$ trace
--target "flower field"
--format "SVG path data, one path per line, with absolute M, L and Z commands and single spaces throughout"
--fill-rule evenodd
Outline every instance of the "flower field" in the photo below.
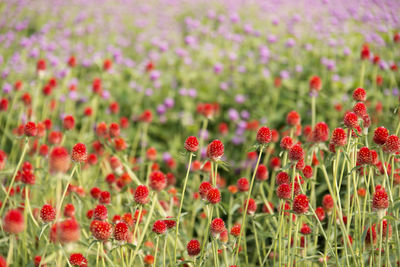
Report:
M 0 3 L 0 226 L 0 266 L 219 266 L 400 266 L 400 90 L 400 1 L 357 1 L 301 0 L 297 1 L 227 0 L 152 0 L 146 1 L 124 0 L 5 0 Z

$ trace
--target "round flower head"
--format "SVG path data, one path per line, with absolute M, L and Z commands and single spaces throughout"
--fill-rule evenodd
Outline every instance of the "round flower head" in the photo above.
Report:
M 299 112 L 294 111 L 290 111 L 287 115 L 286 119 L 286 123 L 290 126 L 295 126 L 300 124 L 301 120 L 301 118 L 299 114 L 297 113 Z
M 382 237 L 384 241 L 389 240 L 392 236 L 392 227 L 386 219 L 383 219 L 382 222 Z M 379 225 L 378 230 L 380 233 L 381 228 Z
M 240 235 L 241 229 L 241 225 L 239 224 L 234 224 L 236 225 L 232 226 L 230 233 L 232 235 L 236 237 L 238 237 Z
M 130 232 L 128 226 L 125 222 L 120 222 L 116 224 L 114 228 L 114 238 L 118 241 L 127 241 L 129 240 L 129 236 Z
M 211 204 L 215 204 L 219 203 L 221 199 L 221 195 L 219 190 L 217 189 L 219 188 L 212 188 L 208 190 L 207 195 L 207 201 L 211 203 Z
M 329 129 L 328 125 L 324 122 L 320 122 L 316 124 L 312 133 L 312 137 L 314 142 L 324 142 L 328 140 L 329 138 Z
M 313 170 L 311 166 L 310 165 L 306 165 L 303 169 L 302 172 L 305 178 L 309 178 L 308 179 L 312 177 L 313 175 Z
M 323 208 L 324 207 L 317 207 L 315 210 L 315 212 L 319 221 L 323 221 L 325 218 L 325 212 Z
M 46 223 L 50 222 L 54 220 L 56 216 L 56 212 L 54 208 L 50 205 L 49 204 L 45 204 L 40 211 L 40 218 Z
M 377 187 L 376 185 L 375 191 L 372 198 L 372 209 L 376 211 L 385 210 L 389 207 L 389 204 L 388 195 L 384 188 L 379 185 Z
M 224 221 L 220 218 L 216 218 L 211 222 L 210 229 L 211 233 L 215 236 L 219 236 L 222 232 L 226 230 Z
M 354 90 L 353 95 L 353 100 L 358 101 L 365 102 L 366 100 L 366 91 L 362 88 L 358 88 Z
M 71 157 L 74 162 L 85 162 L 87 158 L 87 153 L 86 146 L 82 143 L 77 143 L 73 148 L 72 150 Z
M 152 255 L 146 255 L 143 260 L 145 264 L 149 265 L 153 265 L 154 263 L 154 256 Z
M 344 117 L 344 125 L 349 128 L 352 129 L 357 128 L 358 124 L 358 118 L 356 114 L 352 112 L 348 112 Z
M 74 253 L 70 255 L 69 262 L 72 266 L 82 267 L 86 267 L 88 266 L 88 262 L 87 260 L 82 254 L 78 253 Z
M 215 161 L 220 160 L 224 153 L 224 147 L 223 143 L 219 140 L 213 140 L 207 147 L 207 157 Z
M 283 199 L 290 199 L 291 197 L 291 193 L 292 187 L 288 184 L 285 183 L 278 186 L 276 192 L 278 198 Z
M 50 172 L 53 173 L 66 173 L 70 166 L 70 158 L 67 149 L 63 147 L 54 147 L 50 154 L 49 158 L 49 162 Z
M 38 129 L 35 123 L 33 122 L 27 122 L 24 127 L 24 133 L 26 136 L 31 137 L 36 136 L 38 133 Z
M 363 102 L 359 102 L 355 104 L 353 108 L 353 112 L 359 117 L 362 118 L 367 115 L 367 109 L 364 103 Z
M 338 146 L 345 146 L 347 142 L 347 136 L 345 131 L 341 128 L 336 128 L 332 133 L 331 142 L 333 145 Z
M 110 204 L 111 200 L 111 195 L 108 191 L 104 191 L 100 193 L 99 202 L 101 204 Z
M 159 234 L 165 234 L 167 230 L 167 226 L 163 220 L 157 220 L 153 225 L 152 230 L 154 233 Z
M 167 185 L 167 180 L 164 174 L 160 171 L 155 171 L 151 173 L 149 177 L 149 186 L 154 190 L 158 192 L 163 190 Z
M 65 205 L 63 215 L 64 213 L 64 217 L 69 218 L 73 218 L 75 215 L 75 208 L 73 204 L 69 203 Z
M 320 77 L 318 76 L 313 76 L 310 78 L 309 85 L 310 91 L 320 91 L 322 87 L 322 81 Z
M 399 138 L 395 135 L 390 135 L 387 139 L 385 143 L 382 148 L 384 152 L 390 154 L 394 154 L 398 152 L 399 152 L 400 148 L 400 142 Z
M 13 209 L 15 210 L 9 210 L 6 214 L 3 219 L 3 228 L 5 232 L 12 234 L 17 234 L 23 231 L 25 228 L 24 216 L 23 215 L 18 209 Z
M 304 151 L 300 145 L 299 144 L 295 144 L 289 151 L 289 155 L 288 153 L 289 160 L 296 162 L 304 158 Z
M 388 138 L 389 134 L 388 130 L 384 127 L 377 127 L 374 132 L 373 141 L 378 145 L 384 145 Z
M 176 226 L 176 221 L 174 220 L 168 219 L 173 217 L 169 216 L 168 215 L 167 219 L 163 220 L 167 227 L 167 229 L 170 229 Z
M 304 235 L 308 235 L 312 233 L 312 231 L 309 225 L 305 223 L 304 223 L 301 228 L 300 231 L 300 233 Z
M 365 238 L 365 242 L 367 246 L 376 245 L 377 241 L 377 235 L 375 225 L 374 223 L 369 229 L 368 227 Z
M 370 149 L 367 147 L 363 147 L 358 151 L 357 158 L 357 162 L 359 165 L 363 165 L 372 164 L 372 155 Z
M 249 190 L 249 183 L 247 179 L 243 177 L 244 178 L 240 178 L 237 182 L 237 187 L 241 192 L 245 192 Z
M 289 150 L 293 145 L 293 141 L 291 137 L 289 136 L 285 136 L 287 137 L 282 138 L 280 143 L 280 147 L 285 150 Z
M 293 211 L 298 214 L 303 214 L 307 212 L 309 208 L 309 202 L 307 196 L 303 194 L 302 194 L 295 196 L 293 203 Z
M 97 240 L 101 240 L 103 241 L 107 240 L 111 237 L 112 231 L 112 225 L 106 221 L 94 220 L 93 220 L 90 225 L 90 230 L 92 234 Z
M 210 189 L 212 189 L 212 187 L 211 183 L 210 183 L 206 181 L 204 182 L 202 182 L 199 187 L 199 192 L 202 198 L 202 199 L 206 199 L 207 198 L 207 194 Z
M 329 214 L 332 210 L 334 206 L 334 204 L 332 196 L 328 194 L 327 194 L 325 195 L 324 196 L 322 201 L 322 205 L 325 211 Z
M 250 198 L 248 202 L 247 213 L 248 215 L 252 215 L 256 212 L 257 208 L 257 204 L 254 199 Z M 245 203 L 243 205 L 243 209 L 247 208 L 246 207 L 246 200 Z
M 200 248 L 200 244 L 198 240 L 190 240 L 187 245 L 187 249 L 188 255 L 193 257 L 198 255 L 199 254 L 201 249 Z
M 93 219 L 98 220 L 106 220 L 108 216 L 108 212 L 106 207 L 103 205 L 97 205 L 95 209 L 94 208 Z
M 145 204 L 148 202 L 149 190 L 147 186 L 143 185 L 139 185 L 136 189 L 134 194 L 134 198 L 136 203 L 144 205 Z
M 258 167 L 257 171 L 256 172 L 256 179 L 260 181 L 263 181 L 268 179 L 269 175 L 268 170 L 266 166 L 262 164 L 261 163 Z
M 281 172 L 276 175 L 276 183 L 278 186 L 282 184 L 289 184 L 290 182 L 290 178 L 287 172 Z
M 189 136 L 186 140 L 184 146 L 185 149 L 190 152 L 196 152 L 198 149 L 199 143 L 196 137 L 194 136 Z
M 70 243 L 78 241 L 80 238 L 80 228 L 78 223 L 75 219 L 71 218 L 73 219 L 68 219 L 58 223 L 54 224 L 53 225 L 50 232 L 50 240 L 53 242 L 59 242 L 62 244 Z
M 65 115 L 63 122 L 63 126 L 66 130 L 70 130 L 74 128 L 75 124 L 75 120 L 73 116 L 69 115 L 67 115 L 66 117 Z
M 260 144 L 265 145 L 271 142 L 272 136 L 271 130 L 267 127 L 262 127 L 258 130 L 257 135 L 257 142 Z

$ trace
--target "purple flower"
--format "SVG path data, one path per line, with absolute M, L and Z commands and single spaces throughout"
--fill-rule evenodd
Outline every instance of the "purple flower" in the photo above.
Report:
M 223 65 L 220 63 L 216 63 L 213 68 L 215 73 L 218 74 L 220 74 L 223 70 Z
M 241 104 L 245 102 L 246 98 L 244 95 L 240 94 L 239 94 L 235 96 L 235 102 L 239 104 Z
M 6 82 L 3 86 L 3 91 L 6 95 L 7 94 L 11 92 L 13 87 L 12 86 L 11 84 L 7 83 Z
M 169 97 L 165 99 L 164 102 L 165 107 L 168 108 L 168 109 L 173 107 L 174 105 L 174 99 L 170 97 Z
M 232 108 L 228 110 L 228 116 L 231 121 L 235 121 L 239 119 L 239 115 L 238 111 Z

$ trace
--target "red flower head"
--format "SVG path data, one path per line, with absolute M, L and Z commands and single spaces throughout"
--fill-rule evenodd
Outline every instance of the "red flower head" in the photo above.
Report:
M 27 122 L 25 126 L 24 127 L 24 134 L 29 137 L 33 137 L 37 135 L 38 133 L 38 129 L 35 123 L 33 122 Z
M 213 140 L 207 147 L 207 157 L 215 161 L 220 160 L 224 153 L 224 147 L 223 143 L 219 140 Z
M 39 59 L 37 63 L 37 67 L 36 67 L 38 72 L 43 71 L 47 70 L 46 69 L 46 61 L 43 59 Z
M 390 239 L 392 235 L 392 228 L 391 223 L 390 225 L 386 219 L 383 219 L 382 222 L 382 236 L 383 240 Z M 381 228 L 379 224 L 378 231 L 379 231 L 379 233 Z
M 363 102 L 359 102 L 355 104 L 353 108 L 353 112 L 358 116 L 361 118 L 364 118 L 362 117 L 367 116 L 367 110 L 366 106 Z
M 158 191 L 158 192 L 163 190 L 167 185 L 167 180 L 164 174 L 160 171 L 155 171 L 151 173 L 149 177 L 149 185 L 153 190 Z
M 146 255 L 144 258 L 144 263 L 148 265 L 153 265 L 154 263 L 154 256 L 152 255 Z
M 54 220 L 56 216 L 56 212 L 54 208 L 50 205 L 49 204 L 45 204 L 40 211 L 40 218 L 46 223 L 50 222 Z
M 151 122 L 153 118 L 152 112 L 150 110 L 146 110 L 140 115 L 139 119 L 140 121 L 148 123 L 152 123 Z
M 18 209 L 13 209 L 15 210 L 10 210 L 8 211 L 3 219 L 3 228 L 5 232 L 12 234 L 17 234 L 23 231 L 25 228 L 24 216 L 23 215 Z
M 216 218 L 211 222 L 210 229 L 210 230 L 213 236 L 219 237 L 220 234 L 226 230 L 224 221 L 220 218 Z
M 120 135 L 120 128 L 118 124 L 116 123 L 111 123 L 109 127 L 109 133 L 112 138 L 117 137 Z
M 363 147 L 358 151 L 357 158 L 357 163 L 360 165 L 365 165 L 372 164 L 372 155 L 370 149 L 367 147 Z
M 302 172 L 305 178 L 309 178 L 308 179 L 312 177 L 313 175 L 313 170 L 311 166 L 310 165 L 306 165 L 303 169 Z
M 290 182 L 290 178 L 287 172 L 281 172 L 276 175 L 276 183 L 278 186 L 282 184 L 289 184 Z
M 101 192 L 99 199 L 99 203 L 104 204 L 109 204 L 111 201 L 111 196 L 109 192 L 108 191 L 105 191 Z
M 103 70 L 108 71 L 111 69 L 112 65 L 112 61 L 109 59 L 105 59 L 103 63 Z
M 313 76 L 310 78 L 309 85 L 310 91 L 320 91 L 322 87 L 322 81 L 320 77 L 318 76 Z
M 241 229 L 241 224 L 234 224 L 236 225 L 232 226 L 230 233 L 232 235 L 236 237 L 238 237 L 240 235 Z
M 252 215 L 256 212 L 257 208 L 257 204 L 254 199 L 250 198 L 248 202 L 247 214 L 250 215 Z M 246 207 L 246 201 L 243 205 L 243 209 L 247 208 Z
M 111 237 L 112 231 L 112 225 L 106 221 L 94 220 L 93 220 L 90 225 L 90 230 L 92 234 L 97 240 L 101 240 L 103 241 L 107 240 Z
M 362 88 L 358 88 L 354 90 L 353 95 L 353 100 L 358 101 L 365 102 L 366 100 L 366 91 Z
M 289 136 L 285 136 L 285 137 L 281 139 L 280 146 L 281 148 L 285 150 L 289 150 L 293 145 L 293 141 L 291 137 Z
M 136 189 L 134 194 L 134 198 L 136 203 L 144 205 L 145 204 L 148 202 L 149 190 L 147 186 L 143 185 L 139 185 Z
M 82 254 L 78 253 L 74 253 L 70 255 L 69 261 L 72 266 L 82 267 L 86 267 L 88 266 L 88 262 L 87 260 Z
M 55 243 L 55 242 L 59 242 L 63 244 L 68 243 L 75 242 L 79 240 L 80 238 L 80 229 L 79 225 L 76 220 L 72 218 L 61 222 L 59 222 L 53 225 L 50 232 L 50 240 Z
M 212 189 L 212 186 L 210 182 L 204 181 L 206 182 L 202 182 L 199 187 L 199 192 L 203 200 L 205 200 L 207 198 L 207 194 L 210 189 Z
M 299 144 L 295 144 L 289 151 L 289 155 L 288 153 L 289 160 L 296 162 L 304 158 L 304 151 L 300 145 Z
M 384 145 L 386 142 L 388 138 L 389 134 L 388 130 L 384 127 L 377 127 L 374 132 L 373 141 L 378 145 Z
M 146 154 L 146 158 L 150 161 L 155 161 L 157 157 L 157 150 L 153 147 L 151 147 L 147 149 Z
M 315 210 L 315 212 L 319 221 L 323 221 L 325 218 L 325 212 L 323 208 L 321 207 L 317 207 Z
M 189 136 L 186 140 L 184 146 L 185 149 L 190 152 L 196 152 L 198 149 L 199 144 L 197 138 L 194 136 Z
M 303 214 L 307 212 L 309 208 L 309 202 L 307 196 L 303 194 L 302 194 L 295 196 L 293 203 L 293 212 L 297 213 L 298 214 Z
M 292 188 L 290 184 L 287 184 L 285 183 L 278 186 L 276 192 L 278 198 L 283 199 L 290 199 L 291 197 L 291 192 Z
M 108 217 L 108 213 L 107 208 L 103 205 L 97 205 L 95 209 L 94 210 L 93 215 L 93 219 L 96 220 L 106 220 Z
M 73 204 L 69 203 L 65 205 L 64 210 L 64 216 L 68 218 L 73 218 L 75 214 L 75 208 Z
M 211 203 L 211 204 L 215 204 L 219 203 L 221 199 L 221 195 L 219 190 L 217 189 L 219 188 L 212 188 L 208 190 L 207 195 L 207 201 Z
M 376 211 L 385 210 L 389 207 L 389 204 L 388 195 L 384 188 L 379 185 L 375 187 L 375 193 L 373 194 L 372 203 L 372 209 Z
M 341 128 L 336 128 L 332 133 L 331 142 L 333 145 L 338 146 L 345 146 L 347 142 L 347 136 L 345 131 Z
M 67 63 L 71 68 L 75 67 L 76 65 L 76 60 L 75 56 L 71 55 L 68 60 Z
M 69 115 L 68 115 L 64 117 L 63 122 L 63 126 L 66 130 L 70 130 L 74 128 L 75 124 L 75 120 L 73 116 Z
M 286 119 L 286 123 L 290 126 L 295 126 L 300 124 L 301 122 L 301 118 L 299 114 L 297 113 L 299 112 L 294 111 L 290 111 L 287 115 Z
M 86 146 L 82 143 L 78 143 L 73 147 L 71 157 L 73 161 L 78 162 L 82 162 L 86 161 L 87 157 L 87 153 Z
M 0 101 L 0 111 L 7 111 L 9 103 L 8 99 L 4 98 L 3 97 Z
M 165 234 L 167 230 L 167 226 L 163 220 L 157 220 L 153 225 L 152 230 L 154 233 L 159 234 Z
M 101 192 L 102 192 L 100 188 L 96 187 L 93 187 L 90 191 L 91 196 L 95 199 L 98 199 L 100 196 Z
M 269 174 L 268 170 L 266 166 L 262 164 L 261 163 L 258 167 L 258 168 L 256 172 L 256 179 L 260 181 L 264 181 L 268 179 L 269 175 Z
M 199 241 L 194 239 L 194 240 L 189 241 L 187 245 L 187 249 L 188 255 L 193 257 L 197 256 L 200 252 L 200 245 Z
M 113 102 L 111 103 L 110 103 L 109 107 L 109 111 L 113 114 L 118 114 L 119 112 L 119 106 L 118 102 Z
M 316 142 L 324 142 L 328 140 L 329 138 L 329 129 L 328 125 L 324 122 L 320 122 L 315 125 L 312 135 L 313 133 L 313 141 Z
M 245 192 L 249 190 L 249 184 L 248 180 L 244 177 L 242 178 L 240 178 L 237 182 L 237 187 L 241 192 Z
M 361 51 L 360 56 L 362 60 L 369 60 L 370 56 L 370 52 L 368 44 L 363 44 Z
M 269 128 L 267 127 L 262 127 L 258 130 L 257 134 L 257 138 L 256 138 L 258 143 L 264 145 L 265 145 L 271 142 L 272 136 L 272 134 Z
M 70 158 L 67 149 L 63 147 L 54 147 L 50 154 L 49 161 L 50 172 L 53 173 L 66 173 L 70 166 Z
M 356 114 L 352 112 L 349 112 L 345 114 L 344 119 L 344 125 L 349 128 L 352 129 L 357 128 L 358 124 L 358 118 Z
M 376 231 L 375 224 L 373 225 L 367 229 L 367 232 L 365 238 L 365 242 L 367 246 L 375 245 L 377 242 L 377 235 Z
M 389 135 L 387 139 L 382 148 L 384 152 L 390 154 L 394 154 L 398 152 L 399 152 L 400 148 L 400 142 L 399 138 L 395 135 Z
M 334 206 L 334 204 L 332 196 L 328 194 L 327 194 L 325 195 L 324 196 L 322 201 L 322 205 L 324 209 L 324 211 L 325 211 L 329 214 L 332 210 Z
M 114 238 L 118 241 L 129 241 L 130 232 L 129 229 L 128 225 L 124 222 L 120 222 L 116 224 L 114 230 Z
M 163 220 L 167 227 L 167 229 L 170 229 L 176 226 L 176 221 L 174 220 L 170 220 L 168 219 L 173 217 L 169 216 L 168 216 L 166 220 Z

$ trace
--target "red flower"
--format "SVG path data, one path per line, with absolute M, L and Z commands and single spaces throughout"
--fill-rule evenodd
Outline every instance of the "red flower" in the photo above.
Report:
M 70 57 L 67 62 L 68 65 L 72 68 L 76 66 L 76 59 L 73 55 L 71 56 Z
M 257 171 L 256 172 L 256 179 L 260 181 L 263 181 L 268 179 L 269 175 L 269 174 L 268 170 L 266 166 L 262 164 L 261 163 L 258 167 Z
M 70 165 L 70 158 L 67 149 L 63 147 L 54 147 L 50 154 L 49 161 L 50 172 L 55 173 L 60 173 L 58 172 L 65 173 L 69 169 Z
M 345 131 L 341 128 L 337 128 L 332 132 L 331 143 L 334 144 L 336 146 L 345 146 L 347 142 L 347 136 Z
M 216 218 L 211 222 L 210 229 L 210 230 L 214 237 L 215 236 L 219 236 L 222 232 L 226 230 L 224 221 L 220 218 Z
M 157 220 L 153 225 L 152 230 L 154 233 L 159 234 L 165 234 L 167 230 L 167 226 L 164 221 L 160 220 Z
M 111 237 L 112 231 L 112 225 L 106 221 L 94 220 L 93 220 L 90 225 L 90 230 L 92 234 L 96 239 L 104 241 L 109 239 Z
M 82 143 L 78 143 L 73 147 L 71 157 L 73 161 L 78 162 L 82 162 L 86 161 L 87 157 L 87 153 L 86 146 Z
M 100 196 L 101 192 L 102 192 L 100 188 L 96 187 L 93 187 L 90 192 L 91 196 L 95 199 L 98 199 Z
M 109 192 L 108 191 L 105 191 L 101 192 L 99 199 L 99 203 L 104 204 L 109 204 L 111 201 L 111 197 Z
M 370 52 L 368 44 L 363 44 L 361 51 L 360 56 L 362 60 L 368 60 L 370 57 Z
M 232 226 L 230 233 L 232 235 L 236 237 L 238 237 L 240 234 L 241 229 L 241 225 L 239 224 L 234 224 L 236 225 Z
M 353 99 L 356 101 L 362 101 L 362 102 L 366 101 L 366 91 L 362 88 L 358 88 L 354 90 L 353 95 Z
M 194 239 L 194 240 L 189 241 L 187 245 L 187 249 L 188 255 L 193 257 L 198 255 L 200 252 L 200 245 L 199 241 Z
M 286 123 L 290 126 L 295 126 L 300 124 L 301 120 L 301 118 L 299 114 L 297 113 L 299 112 L 294 111 L 290 111 L 287 115 L 286 119 Z
M 352 129 L 357 128 L 358 124 L 358 118 L 356 114 L 352 112 L 348 112 L 344 117 L 344 125 L 349 128 Z
M 190 152 L 196 152 L 198 149 L 199 144 L 197 138 L 194 136 L 189 136 L 186 140 L 184 146 L 185 149 Z
M 306 165 L 303 169 L 302 172 L 305 178 L 309 178 L 308 179 L 312 177 L 313 175 L 313 170 L 311 166 L 310 165 Z
M 81 267 L 87 267 L 88 263 L 87 259 L 81 254 L 79 253 L 74 253 L 70 255 L 69 261 L 71 265 Z
M 210 189 L 212 189 L 212 187 L 211 183 L 210 183 L 206 181 L 204 182 L 202 182 L 199 187 L 199 192 L 202 198 L 202 199 L 206 199 L 207 198 L 207 194 Z
M 74 128 L 75 124 L 75 121 L 73 116 L 69 115 L 68 115 L 64 117 L 63 122 L 63 126 L 66 130 L 70 130 Z
M 216 188 L 212 188 L 208 190 L 207 195 L 207 201 L 211 203 L 211 204 L 215 204 L 219 203 L 221 199 L 221 195 L 219 190 Z
M 167 227 L 167 229 L 170 229 L 176 226 L 176 221 L 174 220 L 168 220 L 168 218 L 173 218 L 170 216 L 168 216 L 166 220 L 163 220 Z
M 357 163 L 360 165 L 365 165 L 363 164 L 369 165 L 367 164 L 372 164 L 372 156 L 370 151 L 368 147 L 363 147 L 358 151 L 357 158 Z
M 37 69 L 38 73 L 40 71 L 45 71 L 46 69 L 46 61 L 43 59 L 39 59 L 37 63 Z
M 3 228 L 5 232 L 12 234 L 17 234 L 21 232 L 25 229 L 24 217 L 22 213 L 17 209 L 13 209 L 15 210 L 9 210 L 3 219 Z
M 50 205 L 48 204 L 44 204 L 40 212 L 40 218 L 46 223 L 50 222 L 54 220 L 56 216 L 56 212 L 54 208 Z
M 103 70 L 107 71 L 111 69 L 112 65 L 112 61 L 109 59 L 105 59 L 103 63 Z
M 116 224 L 114 230 L 114 238 L 118 241 L 129 241 L 129 237 L 130 233 L 128 226 L 125 222 L 120 222 Z
M 375 192 L 372 199 L 372 209 L 376 211 L 382 210 L 386 210 L 388 208 L 389 204 L 388 195 L 385 190 L 384 188 L 379 185 L 375 187 Z
M 291 192 L 292 188 L 291 185 L 285 183 L 278 186 L 276 192 L 278 198 L 283 199 L 290 199 L 291 197 Z
M 109 127 L 109 133 L 112 138 L 114 137 L 118 137 L 120 134 L 120 129 L 118 124 L 116 123 L 111 123 Z
M 51 229 L 50 234 L 50 240 L 53 242 L 59 242 L 63 244 L 65 243 L 69 243 L 78 241 L 80 237 L 80 229 L 79 225 L 76 220 L 72 218 L 73 219 L 68 219 L 64 221 L 54 224 Z
M 375 129 L 373 139 L 374 142 L 379 145 L 384 145 L 386 142 L 388 138 L 389 134 L 388 130 L 384 127 L 379 127 Z
M 212 160 L 218 160 L 223 156 L 224 152 L 224 147 L 223 143 L 219 140 L 213 140 L 207 147 L 207 157 L 211 159 Z
M 24 127 L 24 134 L 27 136 L 32 137 L 37 135 L 38 131 L 36 124 L 33 122 L 27 122 Z
M 365 104 L 363 102 L 359 102 L 355 104 L 353 108 L 353 112 L 358 116 L 361 118 L 362 118 L 367 115 L 367 110 Z
M 93 215 L 93 219 L 96 220 L 106 220 L 108 217 L 108 213 L 107 208 L 103 205 L 97 205 L 95 209 L 94 210 Z
M 399 138 L 395 135 L 390 135 L 387 139 L 382 148 L 385 153 L 392 154 L 399 152 L 400 148 L 400 142 Z
M 73 218 L 75 214 L 75 208 L 73 204 L 69 203 L 65 205 L 64 210 L 64 216 L 68 218 Z
M 303 194 L 302 194 L 295 196 L 293 203 L 293 211 L 298 214 L 303 214 L 307 212 L 309 208 L 309 202 L 307 196 Z
M 281 139 L 280 146 L 281 148 L 285 150 L 289 150 L 293 145 L 293 141 L 291 137 L 289 136 L 285 136 L 285 137 Z
M 134 194 L 134 198 L 136 203 L 144 205 L 145 204 L 148 202 L 149 190 L 147 186 L 143 185 L 139 185 L 136 189 Z
M 281 172 L 276 175 L 276 183 L 278 186 L 282 184 L 289 184 L 290 182 L 290 178 L 288 174 L 289 173 L 283 172 Z
M 245 192 L 249 190 L 249 184 L 248 180 L 244 177 L 242 178 L 240 178 L 237 182 L 237 187 L 241 192 Z
M 329 214 L 332 210 L 334 206 L 334 204 L 332 196 L 328 194 L 327 194 L 325 195 L 324 196 L 322 201 L 322 205 L 325 211 Z
M 299 144 L 295 144 L 289 151 L 289 155 L 288 153 L 289 160 L 297 162 L 298 161 L 304 158 L 304 151 L 300 145 Z
M 322 87 L 322 81 L 320 77 L 316 76 L 312 76 L 310 79 L 309 84 L 310 91 L 320 91 Z
M 152 121 L 153 117 L 152 112 L 150 110 L 146 110 L 140 115 L 139 119 L 140 121 L 150 123 Z
M 329 138 L 329 129 L 328 125 L 324 122 L 320 122 L 315 125 L 312 135 L 313 133 L 313 141 L 316 142 L 324 142 L 328 140 Z
M 375 245 L 377 242 L 377 235 L 376 231 L 375 224 L 368 228 L 367 231 L 365 238 L 365 241 L 366 245 L 370 246 L 371 245 Z
M 248 202 L 247 214 L 249 215 L 253 215 L 256 212 L 257 208 L 257 204 L 254 199 L 250 198 Z M 246 201 L 243 206 L 243 209 L 247 208 L 246 207 Z
M 323 208 L 321 207 L 317 207 L 315 210 L 315 212 L 319 221 L 323 221 L 325 218 L 325 212 Z
M 162 172 L 158 171 L 155 171 L 151 173 L 149 177 L 149 186 L 154 190 L 159 192 L 160 191 L 164 189 L 167 185 L 167 181 L 165 176 Z
M 269 128 L 267 127 L 262 127 L 258 130 L 257 135 L 257 142 L 264 145 L 270 143 L 272 138 L 272 134 Z

